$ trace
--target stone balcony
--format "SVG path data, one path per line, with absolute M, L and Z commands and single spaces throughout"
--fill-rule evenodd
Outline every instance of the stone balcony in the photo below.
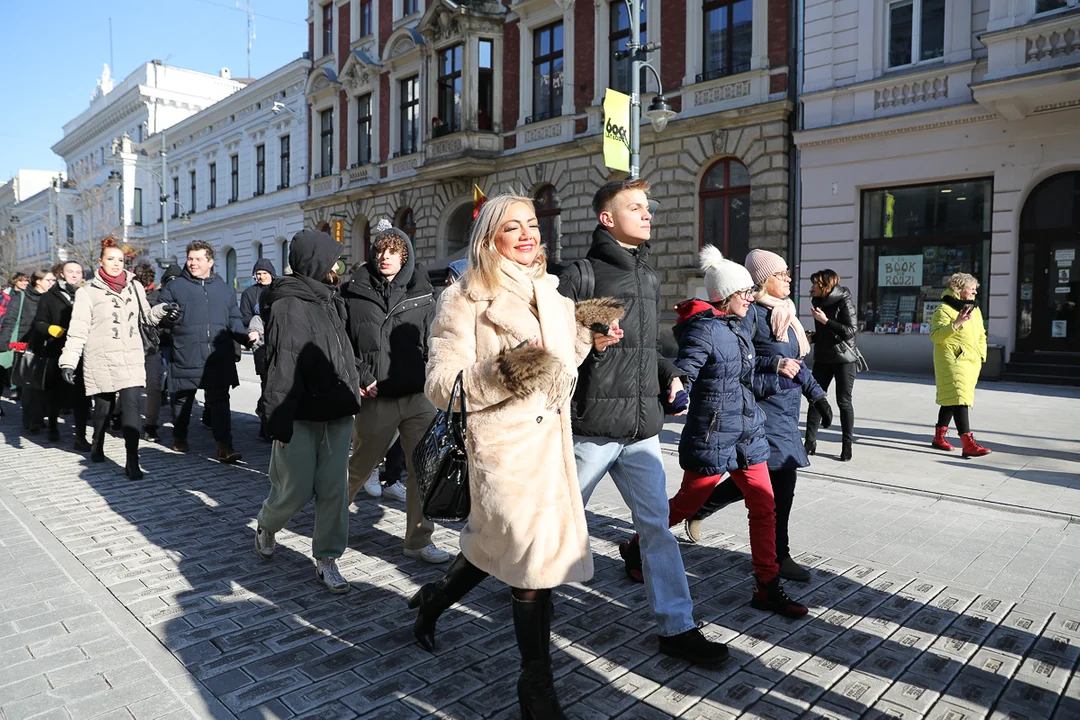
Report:
M 437 178 L 488 173 L 492 169 L 495 159 L 502 150 L 502 140 L 498 134 L 490 132 L 462 131 L 428 141 L 424 146 L 422 164 L 417 170 L 427 178 Z
M 334 174 L 312 179 L 309 183 L 309 187 L 308 198 L 314 198 L 332 194 L 341 188 L 342 184 L 342 176 L 339 174 Z

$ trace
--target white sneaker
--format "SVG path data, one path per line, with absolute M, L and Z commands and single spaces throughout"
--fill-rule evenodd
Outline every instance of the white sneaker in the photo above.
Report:
M 376 470 L 372 472 L 367 481 L 364 483 L 363 488 L 368 495 L 374 498 L 382 497 L 383 491 L 379 481 L 379 472 L 377 468 Z
M 392 485 L 382 488 L 383 497 L 385 497 L 403 502 L 406 500 L 406 489 L 403 483 L 397 482 Z
M 419 550 L 404 550 L 405 556 L 412 558 L 420 559 L 428 563 L 437 564 L 449 561 L 450 557 L 448 553 L 437 548 L 433 543 L 424 548 Z
M 262 558 L 266 559 L 270 558 L 274 554 L 276 547 L 275 534 L 270 532 L 259 526 L 256 533 L 256 551 Z
M 326 586 L 331 593 L 340 594 L 348 592 L 351 586 L 342 576 L 336 564 L 336 559 L 332 558 L 318 558 L 316 564 L 316 571 L 317 579 Z

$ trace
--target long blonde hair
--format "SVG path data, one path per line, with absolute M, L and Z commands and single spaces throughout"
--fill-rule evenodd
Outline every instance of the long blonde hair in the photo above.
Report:
M 526 204 L 531 212 L 535 213 L 535 206 L 530 198 L 509 193 L 492 197 L 484 204 L 472 226 L 469 242 L 468 266 L 462 281 L 466 283 L 466 287 L 490 292 L 499 289 L 501 282 L 497 271 L 501 256 L 495 245 L 495 237 L 510 206 L 516 203 Z M 541 238 L 541 244 L 534 262 L 528 267 L 523 269 L 530 278 L 537 279 L 546 274 L 546 257 L 543 244 L 544 238 Z

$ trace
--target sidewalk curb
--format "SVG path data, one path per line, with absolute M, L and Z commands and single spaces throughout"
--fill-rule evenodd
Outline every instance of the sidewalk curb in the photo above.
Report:
M 41 545 L 67 576 L 85 593 L 117 631 L 144 658 L 166 686 L 170 688 L 195 718 L 210 718 L 226 720 L 235 720 L 236 716 L 217 699 L 213 693 L 192 676 L 178 659 L 140 622 L 129 611 L 22 503 L 19 499 L 4 486 L 0 484 L 0 503 L 7 507 L 37 543 Z
M 944 493 L 939 493 L 876 482 L 856 478 L 852 478 L 805 470 L 801 470 L 800 475 L 814 477 L 815 479 L 833 481 L 846 484 L 871 487 L 875 489 L 922 497 L 944 500 L 1012 513 L 1063 521 L 1080 524 L 1080 516 L 1064 513 L 978 499 Z

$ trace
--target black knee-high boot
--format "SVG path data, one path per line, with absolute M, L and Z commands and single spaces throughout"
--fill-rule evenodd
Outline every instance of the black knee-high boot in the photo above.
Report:
M 514 596 L 513 601 L 513 616 L 517 641 L 522 660 L 522 671 L 517 685 L 520 709 L 525 720 L 557 720 L 566 718 L 557 699 L 552 672 L 551 653 L 551 624 L 553 611 L 550 590 L 536 591 L 536 600 L 521 600 Z
M 110 409 L 110 404 L 102 400 L 95 399 L 92 417 L 93 436 L 92 441 L 90 458 L 92 462 L 99 463 L 105 461 L 104 446 L 106 427 L 108 421 Z
M 463 554 L 459 553 L 443 578 L 436 582 L 426 584 L 407 602 L 410 609 L 420 609 L 414 625 L 414 635 L 419 643 L 429 651 L 434 651 L 434 637 L 436 622 L 441 615 L 487 577 L 486 573 L 470 563 Z
M 144 475 L 139 465 L 139 459 L 138 454 L 140 434 L 137 428 L 129 426 L 124 426 L 123 431 L 124 436 L 126 453 L 125 476 L 133 480 L 138 480 L 142 479 Z

